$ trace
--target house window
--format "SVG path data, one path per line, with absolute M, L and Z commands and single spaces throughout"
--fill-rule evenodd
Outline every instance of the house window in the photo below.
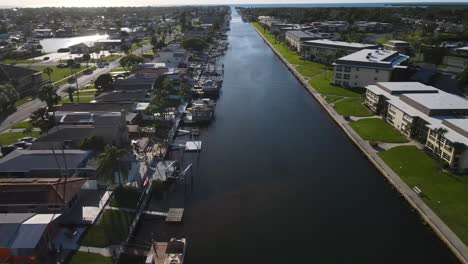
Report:
M 338 71 L 342 71 L 342 66 L 336 66 L 336 70 Z
M 428 142 L 427 143 L 427 147 L 432 150 L 433 148 L 434 150 L 434 145 L 432 143 Z
M 443 156 L 443 159 L 449 162 L 450 160 L 450 156 L 448 154 L 444 153 L 443 152 L 442 158 Z
M 335 76 L 337 78 L 341 78 L 342 76 L 342 74 L 340 73 L 336 73 Z
M 349 82 L 345 81 L 343 83 L 344 86 L 349 86 Z
M 374 80 L 377 81 L 379 79 L 376 77 L 374 77 Z
M 348 80 L 349 78 L 350 80 L 350 75 L 348 74 L 344 74 L 344 79 Z
M 359 69 L 360 68 L 356 67 L 356 71 L 359 71 Z
M 379 73 L 379 70 L 377 69 L 374 71 L 377 73 Z
M 346 72 L 350 72 L 351 71 L 351 67 L 349 66 L 345 66 L 344 71 Z

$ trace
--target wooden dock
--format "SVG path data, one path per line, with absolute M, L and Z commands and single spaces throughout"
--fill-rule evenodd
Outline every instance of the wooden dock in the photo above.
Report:
M 184 208 L 170 208 L 167 214 L 166 221 L 167 222 L 175 223 L 179 223 L 182 222 L 183 212 L 184 212 Z
M 163 264 L 165 263 L 166 255 L 166 251 L 168 244 L 167 242 L 155 242 L 151 250 L 153 254 L 153 259 L 155 264 Z

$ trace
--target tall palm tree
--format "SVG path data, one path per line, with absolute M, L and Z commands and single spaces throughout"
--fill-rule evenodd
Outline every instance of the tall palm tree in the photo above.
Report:
M 41 87 L 38 92 L 38 98 L 42 101 L 47 103 L 48 108 L 52 108 L 54 105 L 58 104 L 61 99 L 61 98 L 57 93 L 55 88 L 53 85 L 49 84 Z
M 127 151 L 123 149 L 120 149 L 114 146 L 110 145 L 105 145 L 103 153 L 99 155 L 98 160 L 98 168 L 97 173 L 99 178 L 100 176 L 104 181 L 109 182 L 113 182 L 114 180 L 115 173 L 117 173 L 119 181 L 119 185 L 122 185 L 122 177 L 127 177 L 128 173 L 128 168 L 123 162 L 127 156 Z
M 48 75 L 50 83 L 52 83 L 51 78 L 51 74 L 53 73 L 53 69 L 49 67 L 45 67 L 47 68 L 44 68 L 43 73 L 47 75 Z
M 443 127 L 440 127 L 434 130 L 435 134 L 436 132 L 437 137 L 437 141 L 439 150 L 441 150 L 441 143 L 442 139 L 447 132 L 448 134 L 448 130 L 447 129 Z
M 73 93 L 75 92 L 75 88 L 72 86 L 68 86 L 70 87 L 67 87 L 65 91 L 67 92 L 70 100 L 70 102 L 74 103 L 72 102 L 74 102 L 74 98 Z M 78 102 L 79 104 L 79 101 Z

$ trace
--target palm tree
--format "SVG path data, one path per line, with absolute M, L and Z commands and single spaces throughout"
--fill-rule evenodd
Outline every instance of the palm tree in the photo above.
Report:
M 60 102 L 61 98 L 56 92 L 56 90 L 54 86 L 50 84 L 41 87 L 38 92 L 38 98 L 42 101 L 47 103 L 48 108 L 52 108 L 52 107 Z
M 91 57 L 90 54 L 86 53 L 88 54 L 84 54 L 82 57 L 83 60 L 86 61 L 86 67 L 88 67 L 89 59 L 90 61 Z
M 48 75 L 50 83 L 52 83 L 51 78 L 51 74 L 53 73 L 53 69 L 49 67 L 45 67 L 47 68 L 44 68 L 43 73 L 47 75 Z
M 447 129 L 443 127 L 440 127 L 434 130 L 434 132 L 435 132 L 437 136 L 437 140 L 439 151 L 441 150 L 441 143 L 442 139 L 447 132 L 448 134 L 448 130 Z
M 122 185 L 122 176 L 125 177 L 128 175 L 128 170 L 126 164 L 122 164 L 124 160 L 127 156 L 127 151 L 123 149 L 120 149 L 114 146 L 107 145 L 104 147 L 104 151 L 98 158 L 98 162 L 99 166 L 97 171 L 98 177 L 102 177 L 104 181 L 109 182 L 113 182 L 114 180 L 115 173 L 117 173 L 119 181 L 119 185 Z
M 67 92 L 69 97 L 71 103 L 72 102 L 73 104 L 74 100 L 73 93 L 75 92 L 75 88 L 71 86 L 70 86 L 68 87 L 67 87 L 65 91 Z

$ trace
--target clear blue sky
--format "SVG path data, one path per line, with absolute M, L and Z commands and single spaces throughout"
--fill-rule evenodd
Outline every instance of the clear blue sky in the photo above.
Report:
M 18 0 L 14 1 L 6 0 L 0 0 L 0 6 L 32 7 L 53 6 L 90 6 L 137 6 L 160 5 L 189 5 L 212 4 L 269 4 L 273 3 L 277 4 L 300 3 L 361 3 L 370 2 L 374 3 L 397 2 L 444 2 L 444 0 L 427 0 L 423 1 L 419 0 L 393 0 L 389 1 L 381 0 L 292 0 L 294 1 L 288 0 Z M 450 0 L 450 2 L 466 2 L 466 0 Z

